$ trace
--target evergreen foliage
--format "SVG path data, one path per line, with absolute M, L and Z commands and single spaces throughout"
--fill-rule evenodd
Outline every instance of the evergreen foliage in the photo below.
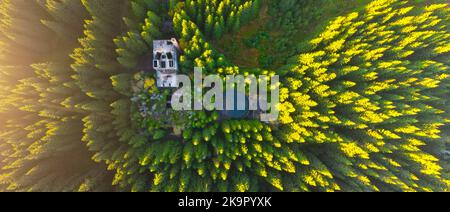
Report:
M 297 29 L 317 20 L 313 17 L 309 19 L 295 19 L 301 13 L 319 13 L 321 5 L 308 0 L 184 0 L 0 0 L 0 190 L 11 191 L 319 191 L 449 191 L 450 183 L 449 129 L 450 43 L 450 9 L 448 3 L 418 6 L 402 0 L 373 0 L 364 10 L 335 18 L 322 33 L 305 44 L 285 48 L 293 57 L 277 70 L 267 70 L 270 66 L 248 68 L 238 67 L 214 47 L 214 43 L 225 35 L 237 32 L 260 15 L 261 8 L 267 7 L 274 28 L 286 31 L 286 40 L 280 41 L 284 47 L 295 40 Z M 153 40 L 176 37 L 181 45 L 180 72 L 191 75 L 195 67 L 204 67 L 204 72 L 223 76 L 236 74 L 281 75 L 281 91 L 280 116 L 277 123 L 264 123 L 257 120 L 221 119 L 217 111 L 174 112 L 165 108 L 170 92 L 156 88 L 154 77 L 146 62 L 151 57 Z M 248 41 L 249 46 L 256 47 L 260 38 Z M 164 28 L 173 24 L 173 31 Z
M 2 101 L 1 137 L 2 167 L 0 178 L 1 190 L 18 191 L 79 191 L 111 190 L 111 184 L 107 182 L 110 176 L 103 165 L 94 163 L 84 144 L 80 142 L 83 132 L 82 118 L 86 115 L 81 106 L 86 100 L 86 96 L 80 89 L 72 77 L 73 73 L 70 67 L 71 61 L 68 55 L 77 44 L 77 38 L 81 33 L 83 20 L 87 17 L 87 13 L 80 1 L 65 0 L 61 1 L 22 1 L 2 1 L 2 24 L 4 51 L 13 53 L 5 53 L 2 57 L 1 73 Z M 64 16 L 65 12 L 74 16 L 68 17 Z M 23 39 L 32 39 L 28 43 Z

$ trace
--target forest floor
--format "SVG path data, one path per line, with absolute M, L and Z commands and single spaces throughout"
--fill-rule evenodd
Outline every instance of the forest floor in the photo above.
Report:
M 274 42 L 277 42 L 277 39 L 286 39 L 284 33 L 278 29 L 271 26 L 273 18 L 269 13 L 269 8 L 268 0 L 264 0 L 260 11 L 259 18 L 241 27 L 240 31 L 226 34 L 220 40 L 212 41 L 221 54 L 222 52 L 228 60 L 237 65 L 244 68 L 259 68 L 275 70 L 285 64 L 287 59 L 301 52 L 279 52 L 274 46 Z M 372 0 L 333 0 L 321 7 L 320 12 L 321 16 L 315 20 L 303 26 L 299 26 L 294 36 L 288 36 L 289 43 L 296 45 L 307 42 L 320 34 L 329 23 L 331 21 L 337 17 L 353 12 L 359 12 L 363 11 L 365 7 Z M 409 4 L 422 6 L 434 3 L 443 3 L 447 0 L 413 0 Z M 253 39 L 260 39 L 256 37 L 268 37 L 260 43 L 258 47 L 248 47 L 247 41 Z

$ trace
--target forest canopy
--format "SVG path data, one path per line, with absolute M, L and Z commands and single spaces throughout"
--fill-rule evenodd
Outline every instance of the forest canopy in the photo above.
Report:
M 0 0 L 0 191 L 166 191 L 170 192 L 199 191 L 273 192 L 287 191 L 450 191 L 449 105 L 450 67 L 450 7 L 447 1 L 363 0 L 114 0 Z M 191 76 L 195 67 L 204 67 L 204 73 L 221 75 L 280 75 L 280 115 L 277 122 L 269 123 L 247 118 L 222 119 L 218 111 L 201 111 L 179 112 L 167 109 L 165 100 L 171 93 L 156 86 L 155 75 L 148 67 L 153 48 L 153 40 L 176 38 L 182 50 L 179 57 L 180 73 Z

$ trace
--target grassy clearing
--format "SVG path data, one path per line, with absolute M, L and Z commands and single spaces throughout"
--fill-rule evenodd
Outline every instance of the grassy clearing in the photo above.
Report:
M 257 32 L 262 30 L 267 24 L 271 18 L 268 13 L 268 6 L 267 1 L 264 1 L 259 15 L 259 18 L 249 23 L 241 28 L 241 30 L 235 33 L 229 33 L 225 35 L 218 41 L 213 42 L 215 47 L 221 52 L 230 60 L 236 64 L 241 66 L 248 67 L 258 67 L 259 65 L 258 59 L 260 54 L 259 50 L 256 48 L 248 48 L 244 43 L 244 41 L 254 36 Z

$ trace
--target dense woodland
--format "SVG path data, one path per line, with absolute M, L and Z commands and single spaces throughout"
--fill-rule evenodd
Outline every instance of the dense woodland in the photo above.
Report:
M 449 117 L 450 55 L 450 6 L 444 1 L 367 0 L 363 1 L 315 0 L 0 0 L 0 191 L 316 191 L 450 191 Z M 168 112 L 165 123 L 158 115 L 142 116 L 139 110 L 139 102 L 154 103 L 154 97 L 169 95 L 155 87 L 154 75 L 145 71 L 145 61 L 151 53 L 153 39 L 177 38 L 183 51 L 179 59 L 182 73 L 191 74 L 195 67 L 204 67 L 206 72 L 223 76 L 235 74 L 280 75 L 281 83 L 280 117 L 277 123 L 266 123 L 256 120 L 240 119 L 220 120 L 217 112 L 200 111 L 184 114 Z M 166 23 L 174 25 L 172 30 L 165 30 Z

